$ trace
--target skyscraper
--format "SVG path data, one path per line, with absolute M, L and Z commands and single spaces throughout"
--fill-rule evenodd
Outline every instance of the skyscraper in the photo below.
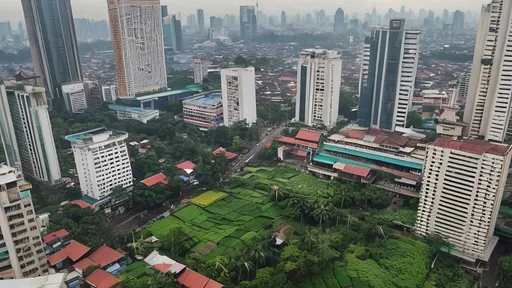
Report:
M 281 13 L 281 26 L 282 28 L 286 27 L 287 23 L 287 20 L 286 13 L 287 12 L 283 11 Z
M 247 68 L 237 68 L 221 69 L 221 76 L 222 98 L 223 107 L 224 125 L 228 127 L 239 121 L 245 120 L 249 125 L 255 122 L 257 118 L 256 109 L 255 69 L 252 66 Z
M 20 162 L 23 173 L 43 181 L 47 181 L 53 184 L 57 182 L 61 177 L 60 168 L 54 141 L 50 118 L 48 112 L 47 99 L 45 93 L 45 89 L 41 87 L 26 86 L 22 87 L 8 87 L 8 89 L 0 88 L 0 111 L 5 112 L 0 119 L 2 122 L 7 121 L 10 123 L 0 123 L 0 131 L 6 150 L 9 165 L 18 166 Z M 7 118 L 8 114 L 10 119 Z
M 176 15 L 172 15 L 171 20 L 171 22 L 172 36 L 174 40 L 173 43 L 173 50 L 182 52 L 183 50 L 183 40 L 182 31 L 181 20 L 177 19 Z
M 343 32 L 344 28 L 345 20 L 344 13 L 343 9 L 339 8 L 338 8 L 335 14 L 334 19 L 334 31 L 335 33 L 339 33 Z
M 421 235 L 437 234 L 451 244 L 450 253 L 467 260 L 474 261 L 478 259 L 487 262 L 498 240 L 493 234 L 512 156 L 511 149 L 508 145 L 493 144 L 485 141 L 472 139 L 460 141 L 443 138 L 438 138 L 434 143 L 427 145 L 423 168 L 422 184 L 415 228 L 416 232 Z
M 203 9 L 198 9 L 197 12 L 197 16 L 198 28 L 200 32 L 204 32 L 205 26 L 204 12 Z
M 339 97 L 341 82 L 342 58 L 337 52 L 323 49 L 306 49 L 301 52 L 297 70 L 297 96 L 295 118 L 296 120 L 309 126 L 322 124 L 328 127 L 332 127 L 337 123 L 339 106 Z
M 0 277 L 4 279 L 17 278 L 15 279 L 34 277 L 45 275 L 49 273 L 41 237 L 36 220 L 36 216 L 31 198 L 31 184 L 24 180 L 23 176 L 17 169 L 4 165 L 0 164 L 0 197 L 3 201 L 0 201 L 0 236 L 2 239 L 2 248 L 0 266 Z
M 213 63 L 207 60 L 203 60 L 199 58 L 195 57 L 193 60 L 194 79 L 194 83 L 198 84 L 202 83 L 204 78 L 208 76 L 208 70 L 209 66 Z
M 100 200 L 109 196 L 113 188 L 120 186 L 124 188 L 130 187 L 133 183 L 133 179 L 131 166 L 127 148 L 125 141 L 128 137 L 127 132 L 110 131 L 105 128 L 99 128 L 66 136 L 66 140 L 70 141 L 74 156 L 78 175 L 80 182 L 81 191 L 87 195 L 95 199 Z
M 468 94 L 464 116 L 464 122 L 469 123 L 469 136 L 473 138 L 483 138 L 490 141 L 503 142 L 507 136 L 512 136 L 512 125 L 509 125 L 512 88 L 510 84 L 511 79 L 508 72 L 512 66 L 507 60 L 512 56 L 512 38 L 506 32 L 512 19 L 512 1 L 494 0 L 489 4 L 482 8 L 475 47 Z
M 323 9 L 316 13 L 316 24 L 320 26 L 324 26 L 326 21 L 326 15 L 324 10 Z
M 69 82 L 71 83 L 66 83 L 62 85 L 61 89 L 64 101 L 66 108 L 69 113 L 77 114 L 82 113 L 87 108 L 87 104 L 85 87 L 83 82 Z
M 131 0 L 108 0 L 109 17 L 115 60 L 116 76 L 119 98 L 134 98 L 136 94 L 157 91 L 167 89 L 167 81 L 163 37 L 160 1 L 158 0 L 135 1 Z
M 464 30 L 464 26 L 465 16 L 464 12 L 463 12 L 459 10 L 454 11 L 453 22 L 452 29 L 455 31 L 462 31 Z
M 18 35 L 19 35 L 21 40 L 23 41 L 25 38 L 25 29 L 23 28 L 23 24 L 21 20 L 18 24 Z
M 192 15 L 187 16 L 187 26 L 190 28 L 195 29 L 197 28 L 196 15 L 194 14 L 190 14 Z
M 36 82 L 37 86 L 45 87 L 49 99 L 60 97 L 60 84 L 75 81 L 81 81 L 83 78 L 80 62 L 74 23 L 70 0 L 21 0 L 24 13 L 27 32 L 35 74 L 40 77 Z
M 358 120 L 359 124 L 366 127 L 375 126 L 388 131 L 394 131 L 396 126 L 405 127 L 408 113 L 412 99 L 418 63 L 420 31 L 404 30 L 405 19 L 390 19 L 389 28 L 375 28 L 370 36 L 366 37 L 364 45 L 364 54 L 361 69 L 359 88 L 359 103 Z
M 257 32 L 257 29 L 256 10 L 254 6 L 240 6 L 240 27 L 241 37 L 244 38 L 250 38 L 256 36 Z
M 444 9 L 443 12 L 443 16 L 442 21 L 445 23 L 449 23 L 450 21 L 449 22 L 450 18 L 449 20 L 450 16 L 450 12 L 446 9 Z
M 167 5 L 162 5 L 161 8 L 161 14 L 162 18 L 166 17 L 170 14 L 168 14 L 168 9 Z

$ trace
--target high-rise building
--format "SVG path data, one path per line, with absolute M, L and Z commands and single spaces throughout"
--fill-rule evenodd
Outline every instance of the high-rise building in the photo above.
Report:
M 460 99 L 466 99 L 468 95 L 469 91 L 469 84 L 470 78 L 471 76 L 469 72 L 467 73 L 465 73 L 459 77 L 457 85 L 457 98 Z
M 512 95 L 511 81 L 508 70 L 512 67 L 508 60 L 512 55 L 512 37 L 508 35 L 509 25 L 512 19 L 512 1 L 495 0 L 482 8 L 475 47 L 468 94 L 464 116 L 464 122 L 469 123 L 469 136 L 473 138 L 483 138 L 490 141 L 503 142 L 507 136 L 512 136 L 512 125 L 509 124 Z
M 101 85 L 96 81 L 90 81 L 88 80 L 83 82 L 88 107 L 94 107 L 101 106 L 103 103 L 103 98 L 101 89 Z
M 100 40 L 109 40 L 110 38 L 109 26 L 106 20 L 97 21 L 84 18 L 75 18 L 74 20 L 76 32 L 77 40 L 79 42 L 88 42 Z
M 335 14 L 334 19 L 334 31 L 335 33 L 339 33 L 343 32 L 345 23 L 344 11 L 340 8 L 338 8 Z
M 460 11 L 461 10 L 457 10 L 454 12 L 452 28 L 455 31 L 463 31 L 464 29 L 465 16 L 464 12 Z
M 163 19 L 164 42 L 166 46 L 171 47 L 175 51 L 183 51 L 183 42 L 181 24 L 181 20 L 177 19 L 176 15 L 171 15 L 173 16 L 168 16 Z
M 10 115 L 10 120 L 2 115 L 1 121 L 10 121 L 12 124 L 1 123 L 0 127 L 3 127 L 1 131 L 5 147 L 11 147 L 6 151 L 10 165 L 19 167 L 18 163 L 21 162 L 21 167 L 24 174 L 29 175 L 40 180 L 55 183 L 61 178 L 60 168 L 53 136 L 50 118 L 48 112 L 47 100 L 44 87 L 23 86 L 4 89 L 0 89 L 0 111 L 6 111 L 6 115 Z
M 405 19 L 391 19 L 388 28 L 375 28 L 365 40 L 364 47 L 364 54 L 361 69 L 359 88 L 359 103 L 358 120 L 359 124 L 366 127 L 375 126 L 388 131 L 394 131 L 396 126 L 405 127 L 408 112 L 411 105 L 418 63 L 420 31 L 404 29 Z
M 196 15 L 194 14 L 190 14 L 192 15 L 187 16 L 187 26 L 190 28 L 195 29 L 197 28 Z
M 163 37 L 160 1 L 158 0 L 135 1 L 129 0 L 108 0 L 109 17 L 115 60 L 116 76 L 119 98 L 134 98 L 136 94 L 158 91 L 167 89 L 167 81 Z
M 31 184 L 24 180 L 23 175 L 15 168 L 0 164 L 0 234 L 2 238 L 2 246 L 0 254 L 0 277 L 3 279 L 16 279 L 34 277 L 50 274 L 47 264 L 41 237 L 36 220 L 36 216 L 31 198 L 30 188 L 32 188 Z
M 203 9 L 197 9 L 197 16 L 198 28 L 200 32 L 204 32 L 205 28 L 205 24 L 204 13 Z
M 281 13 L 281 26 L 282 28 L 286 27 L 287 23 L 287 20 L 286 13 L 287 12 L 283 11 Z
M 326 15 L 324 10 L 322 9 L 316 13 L 316 24 L 320 26 L 324 26 L 326 21 Z
M 27 32 L 35 74 L 39 77 L 36 82 L 36 86 L 45 87 L 50 100 L 61 96 L 59 90 L 61 84 L 73 81 L 82 81 L 83 77 L 80 62 L 74 23 L 70 0 L 48 0 L 44 1 L 34 0 L 21 0 L 24 13 Z
M 295 23 L 296 25 L 300 25 L 301 23 L 302 17 L 301 19 L 301 14 L 297 13 L 295 16 Z
M 0 103 L 2 103 L 0 106 L 0 140 L 2 141 L 3 149 L 6 155 L 7 165 L 15 168 L 21 171 L 22 167 L 21 164 L 21 160 L 17 143 L 16 136 L 8 103 L 7 97 L 7 93 L 4 85 L 0 81 Z
M 117 88 L 115 85 L 111 85 L 109 86 L 102 86 L 102 97 L 104 102 L 115 102 L 115 101 L 117 98 Z
M 256 10 L 254 6 L 240 6 L 240 29 L 241 37 L 244 38 L 250 38 L 256 36 L 257 32 L 257 27 Z
M 493 235 L 512 155 L 510 147 L 506 145 L 496 144 L 480 140 L 472 139 L 460 141 L 443 138 L 438 138 L 434 143 L 427 145 L 423 171 L 423 177 L 415 229 L 418 234 L 423 235 L 436 234 L 452 245 L 451 253 L 469 261 L 481 260 L 487 261 L 499 238 Z
M 305 49 L 300 54 L 297 70 L 297 96 L 295 117 L 296 121 L 304 124 L 310 126 L 322 124 L 328 127 L 332 127 L 337 123 L 339 106 L 339 96 L 341 84 L 342 58 L 337 52 L 323 49 Z
M 25 39 L 25 29 L 24 29 L 22 21 L 21 20 L 18 24 L 18 35 L 19 35 L 21 40 L 24 41 Z
M 247 68 L 237 68 L 221 69 L 221 76 L 222 98 L 223 105 L 224 125 L 231 126 L 236 122 L 245 120 L 249 125 L 255 122 L 257 118 L 256 111 L 255 69 L 252 66 Z
M 208 69 L 212 63 L 210 61 L 201 59 L 196 57 L 197 58 L 193 58 L 194 79 L 194 83 L 198 84 L 203 83 L 203 79 L 208 76 Z
M 444 9 L 443 12 L 443 16 L 442 21 L 445 23 L 449 23 L 450 17 L 450 12 L 446 9 Z
M 162 5 L 161 8 L 161 14 L 162 18 L 166 17 L 170 14 L 168 14 L 168 9 L 167 5 Z
M 127 132 L 110 131 L 104 128 L 99 128 L 87 131 L 71 135 L 66 136 L 66 140 L 70 141 L 74 155 L 81 191 L 85 194 L 97 200 L 101 200 L 109 196 L 113 188 L 118 187 L 129 188 L 133 183 L 133 179 L 131 166 L 127 148 L 125 141 L 128 137 Z
M 82 113 L 87 107 L 87 103 L 85 87 L 83 82 L 72 82 L 68 83 L 62 84 L 61 88 L 62 94 L 66 108 L 69 113 L 77 114 Z

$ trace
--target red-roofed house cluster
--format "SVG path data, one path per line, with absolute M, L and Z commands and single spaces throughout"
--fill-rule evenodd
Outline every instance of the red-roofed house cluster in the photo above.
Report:
M 65 282 L 68 287 L 74 287 L 82 283 L 86 282 L 93 287 L 104 288 L 109 288 L 116 287 L 121 281 L 114 275 L 118 275 L 124 265 L 125 258 L 124 254 L 109 247 L 104 245 L 93 251 L 88 247 L 70 238 L 70 233 L 64 229 L 50 233 L 42 238 L 46 246 L 47 259 L 49 266 L 57 272 L 62 271 L 68 272 Z M 90 267 L 96 267 L 95 271 L 84 279 L 83 272 Z
M 290 137 L 282 136 L 277 139 L 277 141 L 284 144 L 278 148 L 278 158 L 281 160 L 289 159 L 302 161 L 306 160 L 307 155 L 314 150 L 318 149 L 320 141 L 322 137 L 322 133 L 320 132 L 309 130 L 304 129 L 300 129 L 296 136 L 294 138 Z

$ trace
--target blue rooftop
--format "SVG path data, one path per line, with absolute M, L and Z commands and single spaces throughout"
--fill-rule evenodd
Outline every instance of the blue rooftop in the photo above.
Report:
M 184 100 L 183 101 L 184 105 L 185 103 L 196 104 L 209 105 L 213 105 L 221 101 L 222 95 L 220 92 L 213 92 L 208 94 L 195 97 Z
M 134 113 L 138 114 L 143 117 L 145 116 L 149 116 L 151 114 L 155 113 L 155 110 L 144 109 L 139 107 L 135 107 L 122 105 L 112 104 L 110 104 L 108 105 L 109 109 L 117 111 Z
M 204 88 L 200 85 L 192 84 L 183 89 L 172 90 L 168 90 L 163 92 L 157 92 L 153 94 L 145 95 L 136 97 L 136 99 L 140 101 L 154 99 L 173 95 L 180 94 L 192 91 L 196 92 L 200 92 Z

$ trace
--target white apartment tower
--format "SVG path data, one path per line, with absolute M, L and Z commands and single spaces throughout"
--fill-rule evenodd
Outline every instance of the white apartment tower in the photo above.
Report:
M 360 75 L 358 122 L 362 127 L 370 127 L 375 126 L 388 131 L 394 131 L 396 127 L 405 127 L 408 113 L 411 107 L 419 56 L 420 31 L 405 29 L 405 19 L 391 19 L 387 28 L 373 28 L 371 35 L 366 38 L 364 44 L 364 52 Z
M 117 98 L 117 89 L 116 85 L 111 85 L 109 86 L 102 86 L 102 97 L 104 102 L 115 102 L 115 101 Z
M 443 138 L 438 138 L 435 142 L 427 146 L 426 151 L 423 174 L 423 183 L 420 194 L 420 200 L 415 228 L 419 235 L 437 234 L 453 245 L 450 252 L 457 256 L 470 261 L 480 260 L 487 261 L 497 242 L 498 238 L 493 235 L 499 208 L 501 202 L 512 155 L 510 146 L 473 139 L 460 141 Z
M 341 83 L 342 57 L 336 51 L 314 48 L 316 49 L 306 49 L 301 52 L 297 70 L 297 94 L 295 120 L 309 126 L 320 124 L 330 127 L 336 125 L 338 117 L 340 87 Z
M 162 20 L 160 0 L 107 0 L 112 41 L 114 51 L 116 71 L 116 76 L 119 98 L 134 98 L 136 94 L 151 92 L 167 89 L 167 83 L 162 24 Z
M 47 265 L 41 237 L 36 220 L 36 215 L 32 203 L 30 191 L 32 187 L 31 184 L 25 181 L 22 174 L 16 169 L 5 165 L 0 164 L 0 279 L 16 279 L 46 275 L 49 271 Z
M 85 87 L 83 82 L 74 82 L 70 83 L 66 83 L 61 85 L 61 90 L 65 105 L 69 113 L 78 114 L 82 113 L 87 107 L 87 103 Z
M 202 83 L 204 78 L 208 76 L 208 70 L 209 66 L 213 63 L 207 60 L 203 60 L 199 58 L 193 58 L 194 79 L 194 83 L 198 84 Z
M 104 128 L 98 128 L 91 130 L 66 136 L 66 140 L 70 141 L 74 155 L 77 171 L 79 178 L 81 191 L 87 195 L 98 200 L 108 197 L 114 187 L 121 186 L 125 188 L 132 186 L 133 179 L 131 166 L 127 148 L 125 141 L 129 135 L 125 132 L 110 131 Z
M 512 34 L 509 29 L 512 24 L 512 2 L 504 0 L 492 0 L 490 4 L 482 7 L 475 46 L 474 55 L 468 94 L 464 116 L 464 122 L 469 124 L 468 136 L 474 138 L 483 138 L 490 141 L 503 142 L 507 136 L 512 136 L 512 127 L 509 125 L 512 93 Z
M 6 150 L 7 157 L 10 165 L 18 166 L 17 161 L 12 159 L 18 159 L 24 174 L 29 175 L 37 179 L 55 184 L 61 177 L 60 167 L 55 146 L 49 114 L 45 89 L 41 87 L 25 86 L 18 86 L 14 87 L 9 87 L 7 90 L 0 88 L 0 111 L 10 111 L 0 117 L 0 121 L 9 123 L 0 123 L 0 131 Z
M 221 76 L 222 98 L 223 107 L 224 123 L 225 126 L 231 126 L 236 122 L 245 120 L 250 125 L 255 122 L 257 118 L 256 111 L 255 71 L 253 67 L 249 67 L 247 68 L 237 68 L 221 69 Z

